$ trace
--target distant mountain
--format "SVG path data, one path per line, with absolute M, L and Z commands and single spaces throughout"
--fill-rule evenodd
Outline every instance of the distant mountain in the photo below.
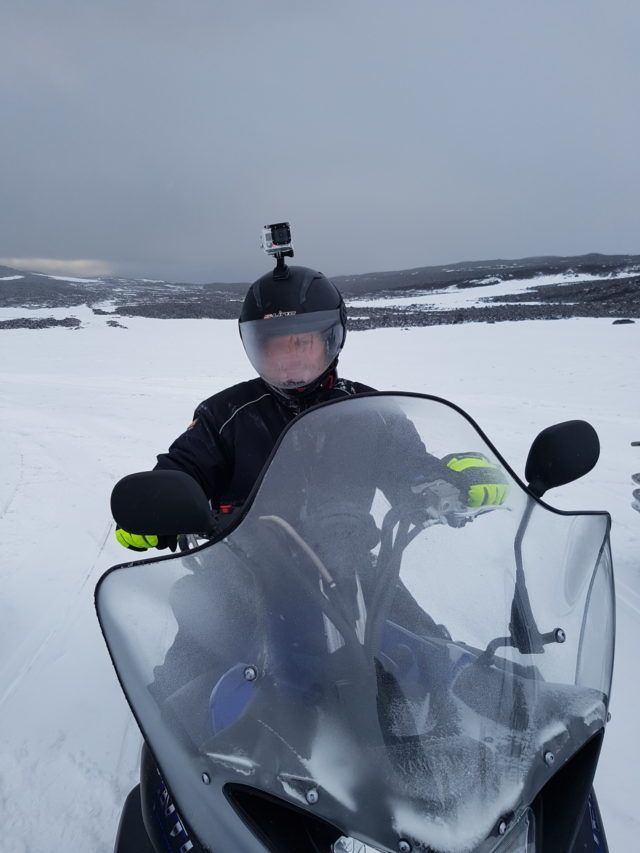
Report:
M 494 320 L 565 316 L 640 316 L 640 255 L 607 255 L 595 254 L 567 257 L 544 256 L 514 260 L 501 259 L 473 261 L 387 272 L 376 272 L 332 278 L 347 300 L 363 297 L 389 299 L 389 304 L 372 308 L 368 317 L 358 317 L 356 311 L 349 312 L 354 316 L 353 328 L 364 328 L 372 325 L 420 325 L 444 322 L 464 322 L 469 319 Z M 115 277 L 80 278 L 46 274 L 0 266 L 0 307 L 32 309 L 37 308 L 68 308 L 86 303 L 97 315 L 171 318 L 236 318 L 248 283 L 217 283 L 201 284 Z M 463 308 L 435 314 L 426 306 L 417 312 L 391 305 L 393 299 L 407 301 L 431 291 L 472 289 L 500 285 L 510 281 L 572 274 L 601 279 L 604 287 L 581 284 L 570 291 L 564 283 L 560 292 L 556 285 L 522 293 L 522 287 L 514 297 L 501 296 L 501 305 L 490 306 L 491 296 L 472 309 Z M 627 273 L 627 281 L 614 286 L 609 279 Z M 628 272 L 639 274 L 629 279 Z
M 476 285 L 479 280 L 491 277 L 503 281 L 513 279 L 533 278 L 538 275 L 560 274 L 569 272 L 584 273 L 605 276 L 629 268 L 640 268 L 640 255 L 607 255 L 592 253 L 580 256 L 546 256 L 525 258 L 516 260 L 498 259 L 482 261 L 470 261 L 438 266 L 423 267 L 392 272 L 375 272 L 351 276 L 332 277 L 336 284 L 346 297 L 367 296 L 389 291 L 424 291 L 450 286 L 464 287 Z

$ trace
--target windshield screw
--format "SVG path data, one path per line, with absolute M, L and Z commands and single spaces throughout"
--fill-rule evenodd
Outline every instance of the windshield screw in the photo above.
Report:
M 555 756 L 553 752 L 547 750 L 544 754 L 544 759 L 545 763 L 549 766 L 553 765 L 555 760 Z
M 405 840 L 400 840 L 398 844 L 398 849 L 399 853 L 411 853 L 412 848 L 410 844 Z
M 211 779 L 208 773 L 204 772 L 203 771 L 201 779 L 204 784 L 209 785 L 211 781 Z
M 606 722 L 610 722 L 611 718 L 611 712 L 607 712 Z
M 498 832 L 500 836 L 505 835 L 505 834 L 507 830 L 507 824 L 505 820 L 501 820 L 498 826 Z
M 566 642 L 566 635 L 565 631 L 561 628 L 557 628 L 555 631 L 555 638 L 556 642 L 560 644 Z
M 312 805 L 317 804 L 319 797 L 318 791 L 316 788 L 312 788 L 307 791 L 305 796 L 308 803 Z
M 258 670 L 253 666 L 247 666 L 244 670 L 244 676 L 245 680 L 251 682 L 256 680 L 258 676 Z

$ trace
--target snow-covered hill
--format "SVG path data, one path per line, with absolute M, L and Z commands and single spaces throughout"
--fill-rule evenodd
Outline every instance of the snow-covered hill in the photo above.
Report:
M 0 848 L 23 853 L 48 853 L 68 849 L 105 853 L 111 850 L 122 801 L 135 780 L 139 737 L 112 671 L 93 610 L 93 588 L 101 573 L 127 556 L 115 542 L 109 512 L 109 493 L 116 480 L 126 473 L 151 467 L 156 457 L 190 421 L 195 404 L 219 389 L 251 376 L 233 321 L 125 319 L 128 328 L 108 328 L 103 317 L 85 308 L 78 314 L 83 326 L 77 333 L 62 328 L 0 331 L 0 590 L 0 801 L 4 820 Z M 350 335 L 341 361 L 342 374 L 384 389 L 423 391 L 451 399 L 466 408 L 521 474 L 532 437 L 546 425 L 578 416 L 592 422 L 600 434 L 603 455 L 596 469 L 583 480 L 550 493 L 548 501 L 562 508 L 607 508 L 612 514 L 618 601 L 618 639 L 612 713 L 596 784 L 613 853 L 635 850 L 640 831 L 637 803 L 640 796 L 636 647 L 640 639 L 640 516 L 632 509 L 630 472 L 640 470 L 640 451 L 629 444 L 640 437 L 637 357 L 640 350 L 640 323 L 616 326 L 606 319 L 569 320 L 374 330 Z
M 611 256 L 592 254 L 576 257 L 550 257 L 458 263 L 452 265 L 334 277 L 335 281 L 347 300 L 353 329 L 433 325 L 466 322 L 491 322 L 531 319 L 556 319 L 576 316 L 624 318 L 640 316 L 640 256 Z M 118 322 L 128 317 L 235 319 L 247 285 L 216 283 L 205 284 L 175 283 L 146 279 L 64 277 L 0 267 L 0 330 L 18 328 L 41 328 L 58 325 L 78 328 L 77 308 L 86 305 L 98 316 Z M 32 310 L 68 308 L 66 313 L 32 315 Z

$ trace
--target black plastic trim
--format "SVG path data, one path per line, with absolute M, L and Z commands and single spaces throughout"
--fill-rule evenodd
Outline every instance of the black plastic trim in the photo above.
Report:
M 582 828 L 602 744 L 604 729 L 600 730 L 554 774 L 540 791 L 531 805 L 535 817 L 536 831 L 536 849 L 543 852 L 578 853 L 576 843 Z M 584 853 L 599 853 L 597 847 L 593 846 Z M 604 830 L 600 828 L 604 839 Z
M 131 790 L 126 799 L 122 811 L 115 842 L 114 853 L 155 853 L 155 849 L 148 836 L 142 817 L 141 794 L 139 783 Z
M 342 831 L 329 822 L 295 805 L 266 792 L 248 786 L 236 784 L 226 784 L 223 789 L 225 796 L 233 809 L 271 853 L 299 853 L 303 850 L 307 853 L 324 853 L 343 835 Z M 293 818 L 284 826 L 280 820 L 285 817 Z

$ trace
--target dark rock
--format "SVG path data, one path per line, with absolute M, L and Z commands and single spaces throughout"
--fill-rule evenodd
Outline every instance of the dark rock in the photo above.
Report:
M 613 321 L 613 325 L 631 324 L 635 323 L 635 320 L 628 318 L 625 318 L 621 319 L 617 319 Z
M 80 320 L 74 317 L 69 317 L 59 320 L 52 317 L 46 318 L 24 318 L 0 321 L 0 329 L 40 329 L 58 326 L 74 329 L 80 328 L 81 325 Z

